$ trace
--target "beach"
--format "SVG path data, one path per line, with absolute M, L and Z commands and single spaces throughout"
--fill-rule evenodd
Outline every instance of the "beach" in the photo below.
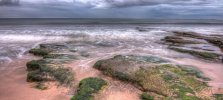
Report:
M 52 25 L 47 24 L 45 25 L 0 25 L 0 79 L 1 77 L 0 86 L 0 99 L 3 100 L 61 100 L 69 100 L 78 90 L 78 83 L 82 80 L 89 77 L 98 77 L 105 80 L 108 84 L 107 87 L 98 93 L 94 94 L 94 98 L 97 100 L 139 100 L 141 95 L 144 91 L 136 86 L 131 84 L 131 82 L 124 82 L 118 79 L 110 77 L 99 70 L 93 67 L 97 61 L 112 58 L 118 55 L 155 56 L 169 61 L 175 64 L 192 66 L 202 72 L 205 76 L 211 80 L 205 81 L 211 87 L 210 90 L 203 93 L 204 95 L 217 94 L 223 94 L 223 84 L 222 73 L 223 67 L 222 58 L 223 52 L 221 48 L 211 41 L 213 36 L 214 38 L 223 36 L 223 29 L 221 24 L 78 24 L 72 25 L 60 24 Z M 59 83 L 50 82 L 49 88 L 45 90 L 40 90 L 35 88 L 35 82 L 27 82 L 27 73 L 28 73 L 26 65 L 29 61 L 42 59 L 42 56 L 36 56 L 28 52 L 30 49 L 42 47 L 40 44 L 52 44 L 58 46 L 58 44 L 62 49 L 63 54 L 70 54 L 75 56 L 75 59 L 63 65 L 66 68 L 70 68 L 75 73 L 73 86 L 71 87 L 57 84 Z M 178 41 L 177 45 L 169 43 L 169 41 L 162 41 L 166 37 L 175 34 L 179 35 L 180 32 L 194 32 L 192 38 L 189 36 L 180 36 L 181 43 L 185 39 L 187 40 L 198 41 L 198 43 L 193 43 L 186 41 L 183 46 Z M 209 59 L 204 59 L 203 55 L 200 55 L 200 52 L 206 52 L 219 56 Z M 191 51 L 186 53 L 180 52 L 172 48 L 189 49 L 195 50 L 192 54 Z M 194 34 L 199 34 L 199 38 L 195 38 Z M 53 53 L 57 54 L 61 52 L 60 50 Z M 197 57 L 196 50 L 200 50 Z M 179 39 L 179 37 L 174 37 L 174 39 Z

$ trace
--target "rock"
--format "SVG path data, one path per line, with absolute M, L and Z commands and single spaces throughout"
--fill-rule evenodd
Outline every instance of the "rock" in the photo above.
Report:
M 213 61 L 218 61 L 219 62 L 220 61 L 221 63 L 222 59 L 221 57 L 223 56 L 220 54 L 219 54 L 211 52 L 202 51 L 189 49 L 179 47 L 175 47 L 172 46 L 168 48 L 174 50 L 178 52 L 187 53 L 200 58 Z
M 93 100 L 94 96 L 93 94 L 98 93 L 103 87 L 107 85 L 107 82 L 102 79 L 98 78 L 90 77 L 91 78 L 87 78 L 80 81 L 79 86 L 79 91 L 70 99 L 73 100 Z
M 47 81 L 48 80 L 47 77 L 46 73 L 42 73 L 41 71 L 35 70 L 37 71 L 32 71 L 27 74 L 27 82 L 38 82 Z
M 223 41 L 221 37 L 222 36 L 210 35 L 204 35 L 193 32 L 187 32 L 173 31 L 174 35 L 172 36 L 167 36 L 163 39 L 161 40 L 165 42 L 164 44 L 167 44 L 169 49 L 174 50 L 178 52 L 191 54 L 192 55 L 203 59 L 208 60 L 219 62 L 223 62 L 222 59 L 223 61 L 222 55 L 223 57 L 222 50 L 221 52 L 223 45 Z M 219 47 L 216 47 L 217 46 Z
M 77 52 L 79 50 L 76 48 L 70 48 L 69 51 L 72 52 Z
M 207 37 L 205 40 L 209 41 L 208 42 L 213 44 L 217 46 L 222 49 L 223 49 L 223 38 L 211 37 Z
M 62 84 L 71 84 L 74 80 L 74 74 L 72 70 L 68 68 L 63 68 L 62 65 L 53 65 L 53 64 L 46 61 L 42 59 L 43 60 L 38 60 L 34 61 L 36 60 L 27 63 L 27 67 L 28 71 L 27 80 L 28 82 L 32 81 L 37 82 L 45 82 L 49 81 L 56 80 Z
M 214 94 L 215 100 L 223 100 L 223 94 Z
M 30 82 L 38 82 L 37 86 L 35 87 L 43 88 L 42 86 L 38 86 L 38 84 L 42 84 L 46 82 L 52 81 L 56 81 L 60 83 L 61 84 L 68 85 L 72 85 L 72 84 L 74 81 L 74 72 L 69 68 L 65 68 L 64 65 L 65 64 L 75 60 L 76 58 L 77 60 L 76 56 L 69 54 L 63 54 L 63 51 L 68 49 L 65 45 L 53 44 L 41 44 L 39 49 L 34 49 L 30 50 L 30 53 L 34 53 L 35 55 L 39 55 L 43 56 L 43 58 L 39 60 L 34 60 L 27 63 L 27 70 L 28 72 L 27 77 L 27 81 Z M 60 53 L 59 53 L 56 51 L 60 51 Z
M 49 54 L 43 57 L 43 58 L 47 61 L 58 63 L 63 63 L 61 64 L 65 63 L 69 63 L 72 62 L 72 61 L 77 59 L 77 57 L 73 55 L 67 54 Z
M 47 85 L 46 85 L 42 83 L 39 83 L 34 87 L 41 90 L 44 90 L 48 89 Z
M 204 36 L 203 36 L 197 33 L 193 32 L 185 32 L 177 31 L 173 31 L 173 32 L 176 36 L 189 37 L 193 38 L 204 39 L 206 37 Z
M 89 57 L 91 55 L 86 51 L 81 51 L 80 54 L 82 57 Z
M 31 53 L 38 56 L 44 56 L 49 54 L 50 52 L 50 51 L 36 48 L 29 50 L 29 53 Z
M 150 96 L 148 93 L 144 92 L 141 96 L 141 100 L 154 100 L 154 97 Z
M 31 61 L 26 64 L 28 72 L 29 71 L 31 71 L 40 70 L 42 66 L 43 68 L 47 62 L 44 60 L 35 60 Z
M 103 74 L 107 75 L 112 77 L 126 82 L 130 82 L 143 91 L 148 93 L 149 94 L 151 93 L 156 94 L 154 98 L 158 97 L 162 97 L 162 99 L 173 98 L 171 99 L 192 98 L 197 98 L 196 100 L 201 97 L 196 96 L 196 93 L 198 93 L 203 90 L 203 89 L 208 87 L 206 83 L 202 81 L 200 81 L 204 79 L 198 77 L 198 71 L 191 72 L 191 70 L 185 68 L 186 66 L 183 67 L 178 65 L 171 64 L 167 64 L 168 61 L 158 57 L 144 56 L 139 56 L 129 55 L 125 56 L 119 55 L 109 59 L 103 60 L 101 60 L 95 63 L 94 68 L 101 70 Z M 189 93 L 194 94 L 191 96 L 185 95 Z M 159 59 L 159 61 L 155 60 L 151 60 L 152 58 Z
M 140 32 L 144 32 L 148 31 L 148 30 L 142 27 L 136 27 L 136 31 L 137 30 Z
M 68 49 L 68 45 L 67 47 L 66 44 L 53 43 L 51 44 L 40 44 L 40 49 L 44 49 L 50 51 L 62 51 L 66 49 Z
M 198 44 L 202 43 L 202 42 L 194 40 L 185 39 L 181 37 L 173 36 L 166 36 L 163 40 L 163 41 L 168 42 L 174 44 Z

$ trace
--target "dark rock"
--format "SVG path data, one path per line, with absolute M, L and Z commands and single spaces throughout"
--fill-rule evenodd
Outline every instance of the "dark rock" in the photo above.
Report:
M 34 48 L 35 49 L 32 49 L 28 52 L 38 56 L 44 56 L 49 54 L 51 52 L 47 50 Z
M 198 44 L 203 43 L 199 41 L 186 39 L 181 37 L 175 36 L 167 36 L 163 39 L 166 43 L 167 42 L 174 44 Z
M 213 37 L 207 37 L 206 39 L 208 42 L 213 44 L 217 46 L 222 49 L 223 49 L 223 38 Z
M 140 32 L 144 32 L 149 31 L 147 29 L 140 27 L 136 27 L 136 31 L 137 30 Z
M 64 49 L 68 49 L 68 45 L 67 47 L 66 44 L 59 44 L 56 43 L 52 44 L 40 44 L 40 49 L 45 49 L 51 51 L 63 51 Z
M 175 51 L 183 53 L 187 53 L 200 58 L 208 60 L 216 61 L 220 61 L 223 59 L 221 57 L 223 56 L 220 54 L 215 53 L 211 52 L 201 51 L 189 49 L 179 47 L 175 47 L 171 46 L 173 47 L 169 47 L 169 49 L 175 50 Z
M 200 34 L 193 32 L 185 32 L 177 31 L 173 31 L 173 33 L 177 36 L 189 37 L 194 38 L 202 39 L 206 37 L 204 36 L 203 36 Z

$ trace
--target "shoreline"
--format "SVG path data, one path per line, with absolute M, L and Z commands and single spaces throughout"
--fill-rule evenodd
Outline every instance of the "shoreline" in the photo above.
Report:
M 0 84 L 0 99 L 9 100 L 21 98 L 24 100 L 28 100 L 32 99 L 37 100 L 41 99 L 54 100 L 69 100 L 80 91 L 80 83 L 81 81 L 90 77 L 94 77 L 99 78 L 107 82 L 107 85 L 93 95 L 96 100 L 111 100 L 115 97 L 116 100 L 124 99 L 133 100 L 139 100 L 141 95 L 144 93 L 148 93 L 150 95 L 160 97 L 165 97 L 166 95 L 161 95 L 156 92 L 142 89 L 143 87 L 138 86 L 133 82 L 120 80 L 105 74 L 105 71 L 95 68 L 95 64 L 101 60 L 108 61 L 116 59 L 123 61 L 118 64 L 110 62 L 108 64 L 113 71 L 112 67 L 120 66 L 121 73 L 130 70 L 132 66 L 137 66 L 133 71 L 138 70 L 138 65 L 142 66 L 138 62 L 137 58 L 141 63 L 140 59 L 155 56 L 155 60 L 160 59 L 168 60 L 167 63 L 158 63 L 150 62 L 142 63 L 143 67 L 147 68 L 154 64 L 157 67 L 164 65 L 168 68 L 168 64 L 174 64 L 170 67 L 176 68 L 180 66 L 188 65 L 197 69 L 190 69 L 192 73 L 186 71 L 182 73 L 190 73 L 188 74 L 180 74 L 172 72 L 168 69 L 163 70 L 157 69 L 161 72 L 166 72 L 158 74 L 158 79 L 164 74 L 176 76 L 185 79 L 185 78 L 198 80 L 198 83 L 205 87 L 206 81 L 210 87 L 207 86 L 208 90 L 200 93 L 199 95 L 222 94 L 223 94 L 223 83 L 221 70 L 223 70 L 223 64 L 219 61 L 223 59 L 219 57 L 222 52 L 221 50 L 221 44 L 216 44 L 210 37 L 210 43 L 206 42 L 204 38 L 201 39 L 192 37 L 182 36 L 179 37 L 167 36 L 175 33 L 182 34 L 187 34 L 199 36 L 210 36 L 217 37 L 214 35 L 210 35 L 198 34 L 194 32 L 181 32 L 157 30 L 150 32 L 150 28 L 136 28 L 136 30 L 132 30 L 127 33 L 120 35 L 112 33 L 114 29 L 109 30 L 110 34 L 83 34 L 79 33 L 68 39 L 69 36 L 58 35 L 59 39 L 46 37 L 41 41 L 32 46 L 33 53 L 40 53 L 44 54 L 38 57 L 28 53 L 28 51 L 23 51 L 29 48 L 32 43 L 28 44 L 26 49 L 22 49 L 23 54 L 21 58 L 14 59 L 8 64 L 2 65 L 0 72 L 2 73 L 0 76 L 2 82 Z M 46 81 L 46 85 L 50 87 L 45 90 L 40 90 L 35 87 L 43 81 L 37 81 L 30 83 L 25 79 L 30 72 L 26 65 L 27 63 L 34 60 L 41 60 L 46 61 L 43 64 L 39 63 L 39 67 L 43 65 L 47 68 L 63 68 L 64 70 L 71 69 L 70 71 L 74 73 L 74 83 L 72 88 L 59 83 L 53 75 L 53 80 Z M 174 46 L 178 48 L 192 48 L 193 52 L 189 51 L 179 52 L 171 50 L 168 46 Z M 131 60 L 125 60 L 125 55 L 130 57 L 135 55 L 136 59 L 131 62 Z M 161 43 L 163 38 L 167 38 L 164 36 L 170 37 L 170 42 Z M 197 93 L 190 92 L 184 96 L 197 96 Z M 210 81 L 200 79 L 198 78 L 204 76 L 211 79 Z M 8 52 L 13 54 L 18 52 L 17 50 Z M 34 68 L 34 72 L 43 69 Z M 40 71 L 40 75 L 48 72 Z M 127 65 L 130 69 L 123 70 Z M 42 52 L 44 47 L 47 52 Z M 59 70 L 58 74 L 64 75 Z M 175 83 L 182 80 L 174 80 Z M 119 32 L 123 32 L 126 30 L 119 30 Z M 197 42 L 191 42 L 191 40 L 196 40 Z M 56 74 L 52 72 L 48 75 Z M 182 40 L 179 43 L 178 39 Z M 116 58 L 115 58 L 116 55 L 120 55 Z M 214 56 L 210 55 L 208 54 L 214 54 Z M 125 79 L 127 77 L 123 74 Z M 104 29 L 102 27 L 98 29 Z M 173 41 L 173 44 L 169 43 Z M 208 59 L 205 57 L 211 57 Z M 52 71 L 58 71 L 57 69 Z M 130 72 L 134 75 L 134 72 Z M 157 83 L 156 79 L 154 83 Z M 189 83 L 185 83 L 185 86 Z M 13 94 L 10 96 L 7 94 Z M 151 32 L 151 34 L 146 33 Z M 197 47 L 201 45 L 201 47 Z

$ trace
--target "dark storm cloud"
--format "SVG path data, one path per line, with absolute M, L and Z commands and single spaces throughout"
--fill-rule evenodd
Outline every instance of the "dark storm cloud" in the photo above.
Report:
M 171 19 L 178 18 L 194 18 L 192 19 L 201 18 L 211 18 L 220 19 L 223 14 L 223 0 L 20 0 L 19 6 L 0 6 L 0 18 L 6 18 L 10 17 L 15 18 L 34 18 L 32 17 L 39 18 L 69 18 L 173 18 Z M 8 0 L 11 2 L 5 2 L 1 5 L 12 5 L 14 4 L 13 0 Z M 5 0 L 0 0 L 0 2 L 7 1 Z

